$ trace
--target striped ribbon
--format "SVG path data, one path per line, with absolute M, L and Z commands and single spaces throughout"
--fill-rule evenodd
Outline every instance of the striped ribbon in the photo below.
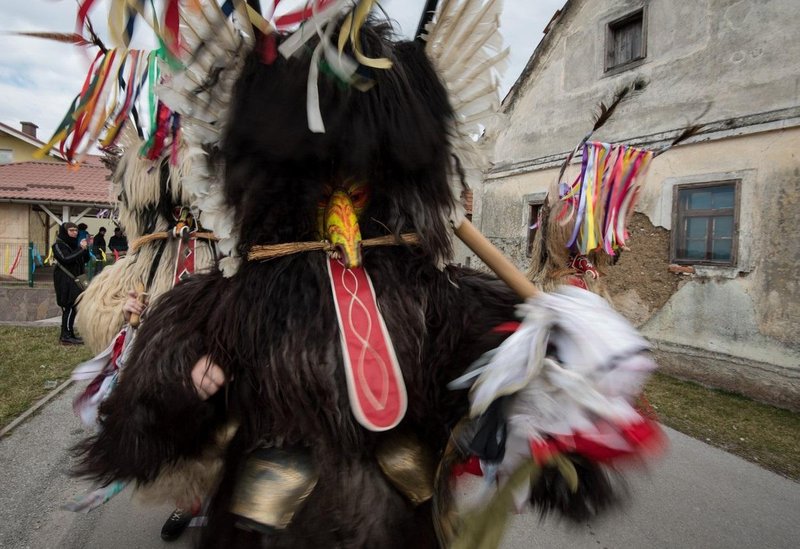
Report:
M 574 223 L 567 246 L 580 255 L 600 248 L 609 255 L 614 255 L 619 248 L 625 245 L 627 237 L 626 225 L 628 217 L 632 211 L 639 193 L 638 179 L 645 171 L 653 157 L 653 152 L 622 145 L 614 145 L 596 142 L 586 142 L 584 146 L 580 173 L 570 187 L 562 190 L 560 199 L 562 204 L 556 218 L 560 224 Z

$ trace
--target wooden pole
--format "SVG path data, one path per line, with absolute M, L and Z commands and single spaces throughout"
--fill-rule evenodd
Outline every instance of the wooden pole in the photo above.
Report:
M 469 221 L 465 220 L 455 229 L 455 233 L 462 241 L 467 246 L 513 290 L 524 299 L 538 295 L 541 291 L 514 265 L 483 235 L 469 222 Z
M 136 283 L 137 299 L 140 303 L 145 304 L 148 297 L 148 294 L 144 292 L 144 285 L 140 282 Z M 133 328 L 137 328 L 140 323 L 140 315 L 132 313 L 129 321 L 129 325 Z

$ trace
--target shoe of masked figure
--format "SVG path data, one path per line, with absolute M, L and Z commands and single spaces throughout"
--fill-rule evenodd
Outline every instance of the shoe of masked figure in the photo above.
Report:
M 187 528 L 193 517 L 192 513 L 187 510 L 176 508 L 164 524 L 161 531 L 161 538 L 165 541 L 173 541 L 179 538 L 185 529 Z

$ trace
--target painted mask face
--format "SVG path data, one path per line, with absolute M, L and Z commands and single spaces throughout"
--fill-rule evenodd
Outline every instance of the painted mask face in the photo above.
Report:
M 358 221 L 359 217 L 367 207 L 369 199 L 369 188 L 366 183 L 353 180 L 346 180 L 335 185 L 326 186 L 323 192 L 323 197 L 318 206 L 318 231 L 321 238 L 329 241 L 336 249 L 346 267 L 351 268 L 361 266 L 361 236 Z

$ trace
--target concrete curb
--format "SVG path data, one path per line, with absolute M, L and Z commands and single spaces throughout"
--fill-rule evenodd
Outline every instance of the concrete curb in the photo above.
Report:
M 10 433 L 18 426 L 66 389 L 73 383 L 73 379 L 69 379 L 57 387 L 18 417 L 0 431 L 0 440 Z
M 0 321 L 0 326 L 7 326 L 30 327 L 39 327 L 60 326 L 61 322 L 61 317 L 53 317 L 51 318 L 44 319 L 33 321 Z

